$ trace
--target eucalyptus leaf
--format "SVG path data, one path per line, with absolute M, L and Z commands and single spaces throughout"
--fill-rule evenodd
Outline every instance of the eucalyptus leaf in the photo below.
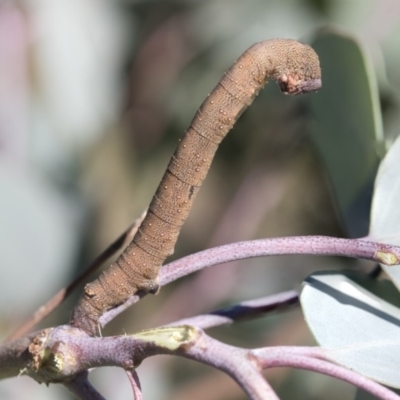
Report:
M 379 168 L 376 180 L 371 213 L 371 222 L 369 238 L 378 242 L 396 245 L 400 245 L 400 154 L 400 137 L 398 137 L 389 150 Z M 400 291 L 400 265 L 394 266 L 388 266 L 381 264 L 382 267 Z
M 367 234 L 372 187 L 379 160 L 377 152 L 377 141 L 382 140 L 383 134 L 382 121 L 376 80 L 369 60 L 359 43 L 352 37 L 332 31 L 321 31 L 311 44 L 319 55 L 323 77 L 323 86 L 318 95 L 308 98 L 315 123 L 312 130 L 313 139 L 323 160 L 336 197 L 338 207 L 346 228 L 351 237 L 359 237 Z
M 305 280 L 300 299 L 306 321 L 316 340 L 326 352 L 327 357 L 333 361 L 389 386 L 400 388 L 400 309 L 360 285 L 350 278 L 355 272 L 346 277 L 343 273 L 330 272 L 312 274 Z M 369 283 L 370 289 L 375 285 L 378 290 L 381 286 L 381 282 L 375 282 L 370 278 Z
M 400 137 L 398 137 L 391 147 L 380 165 L 375 183 L 371 214 L 371 222 L 369 236 L 372 239 L 384 243 L 395 245 L 400 245 L 400 150 Z

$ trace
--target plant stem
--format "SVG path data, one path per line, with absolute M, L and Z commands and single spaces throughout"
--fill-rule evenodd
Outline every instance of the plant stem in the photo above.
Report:
M 358 258 L 381 262 L 383 257 L 391 261 L 393 265 L 398 264 L 400 259 L 400 247 L 359 239 L 347 239 L 324 236 L 299 236 L 295 237 L 290 237 L 263 239 L 251 241 L 239 242 L 217 247 L 196 253 L 165 265 L 162 270 L 160 276 L 160 285 L 163 286 L 177 279 L 204 268 L 231 261 L 256 257 L 282 255 L 316 255 L 339 256 Z

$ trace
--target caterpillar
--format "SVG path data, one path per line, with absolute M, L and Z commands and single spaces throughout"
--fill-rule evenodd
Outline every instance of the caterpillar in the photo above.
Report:
M 321 75 L 318 56 L 311 47 L 291 39 L 273 39 L 257 43 L 247 49 L 225 74 L 200 107 L 174 153 L 152 200 L 146 216 L 133 239 L 116 261 L 95 280 L 85 286 L 83 294 L 72 312 L 70 324 L 93 336 L 97 333 L 99 317 L 109 310 L 123 303 L 138 290 L 154 293 L 158 290 L 157 277 L 164 260 L 172 253 L 181 228 L 206 175 L 219 144 L 231 129 L 245 109 L 251 104 L 258 93 L 270 79 L 277 81 L 283 93 L 295 95 L 315 91 L 321 87 Z

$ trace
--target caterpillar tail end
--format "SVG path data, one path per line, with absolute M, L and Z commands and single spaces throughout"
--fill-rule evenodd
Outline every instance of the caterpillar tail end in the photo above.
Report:
M 86 299 L 85 293 L 73 310 L 70 321 L 70 326 L 80 329 L 85 332 L 90 336 L 94 337 L 99 335 L 100 330 L 99 319 L 101 315 L 98 310 L 94 308 L 89 299 Z

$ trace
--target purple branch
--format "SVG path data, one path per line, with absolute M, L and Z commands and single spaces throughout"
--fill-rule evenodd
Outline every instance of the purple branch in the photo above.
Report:
M 160 285 L 163 286 L 182 277 L 206 267 L 237 260 L 256 257 L 282 255 L 316 255 L 339 256 L 366 259 L 381 262 L 384 255 L 393 256 L 393 265 L 400 263 L 400 247 L 374 242 L 367 241 L 360 239 L 346 239 L 323 236 L 301 236 L 297 237 L 290 237 L 263 239 L 251 241 L 239 242 L 218 247 L 199 252 L 170 263 L 164 266 L 161 271 L 160 278 Z
M 400 247 L 359 239 L 346 239 L 323 236 L 302 236 L 298 237 L 290 237 L 263 239 L 251 241 L 239 242 L 202 251 L 180 259 L 165 265 L 161 270 L 159 278 L 160 287 L 199 270 L 219 264 L 242 259 L 257 257 L 279 255 L 318 255 L 341 256 L 372 260 L 376 262 L 394 265 L 400 263 Z M 130 298 L 122 305 L 107 312 L 99 319 L 99 323 L 103 327 L 120 313 L 141 299 L 146 293 L 138 293 Z
M 251 350 L 235 348 L 219 342 L 209 337 L 200 329 L 187 326 L 160 328 L 130 336 L 105 338 L 91 338 L 81 331 L 68 326 L 42 331 L 38 334 L 36 342 L 31 337 L 12 342 L 0 349 L 3 377 L 16 375 L 22 367 L 29 366 L 25 373 L 37 380 L 44 382 L 61 382 L 80 399 L 98 400 L 103 399 L 95 390 L 81 373 L 89 368 L 105 366 L 119 366 L 127 370 L 131 370 L 144 359 L 155 354 L 175 354 L 201 362 L 224 371 L 235 379 L 251 399 L 277 399 L 276 395 L 260 373 L 261 369 L 276 366 L 287 366 L 303 368 L 326 374 L 349 382 L 383 399 L 399 399 L 399 397 L 380 385 L 351 371 L 327 361 L 319 349 L 302 349 L 288 348 L 284 351 L 280 348 Z M 161 272 L 160 283 L 163 285 L 202 268 L 233 260 L 270 255 L 293 254 L 336 255 L 370 259 L 377 262 L 398 263 L 400 258 L 400 248 L 363 240 L 308 236 L 258 240 L 222 246 L 195 254 L 166 265 Z M 297 294 L 290 292 L 242 303 L 238 307 L 220 310 L 211 315 L 197 317 L 197 324 L 204 327 L 209 327 L 270 311 L 281 305 L 288 305 L 297 300 Z M 135 395 L 140 399 L 140 388 L 132 375 Z M 130 299 L 132 304 L 146 294 L 142 293 Z M 196 323 L 196 319 L 190 319 L 185 322 Z M 30 357 L 35 361 L 32 365 L 28 362 Z M 29 352 L 25 351 L 29 344 Z M 75 375 L 76 379 L 70 380 Z
M 123 355 L 121 359 L 117 359 L 113 352 L 115 347 L 109 345 L 109 341 L 113 342 L 114 339 L 98 338 L 94 341 L 88 340 L 88 337 L 83 332 L 79 332 L 69 327 L 59 327 L 52 330 L 51 336 L 53 343 L 46 340 L 47 345 L 51 347 L 57 345 L 54 349 L 58 352 L 69 352 L 68 347 L 70 344 L 79 349 L 79 365 L 75 362 L 72 368 L 65 364 L 63 373 L 67 376 L 91 367 L 109 365 L 115 365 L 119 366 L 124 365 L 124 369 L 132 367 L 132 362 Z M 254 318 L 275 310 L 289 307 L 298 301 L 297 292 L 293 291 L 288 291 L 279 294 L 242 302 L 232 307 L 222 309 L 215 311 L 211 314 L 191 318 L 173 323 L 173 326 L 186 324 L 196 326 L 204 329 L 236 321 L 247 318 Z M 7 346 L 0 347 L 0 377 L 15 376 L 30 362 L 29 353 L 25 351 L 32 341 L 36 334 L 33 334 L 29 337 L 15 341 L 7 344 Z M 98 364 L 94 365 L 92 358 L 93 350 L 97 355 L 96 350 L 100 345 L 102 349 L 102 353 L 96 356 Z M 126 349 L 120 340 L 121 347 L 121 353 L 124 354 Z M 140 398 L 137 392 L 135 395 Z
M 103 397 L 97 391 L 91 384 L 88 379 L 88 375 L 87 370 L 78 374 L 71 380 L 65 382 L 64 385 L 78 400 L 107 400 Z
M 221 370 L 225 372 L 234 379 L 252 400 L 280 400 L 268 383 L 264 378 L 255 359 L 249 354 L 249 350 L 227 345 L 208 336 L 202 330 L 197 330 L 198 334 L 194 343 L 190 346 L 185 346 L 180 349 L 180 354 L 184 357 L 197 361 Z
M 7 344 L 0 346 L 0 379 L 3 379 L 11 377 L 16 376 L 22 372 L 30 361 L 30 357 L 26 349 L 28 348 L 36 334 L 34 332 L 28 336 L 9 342 Z
M 132 388 L 134 397 L 134 400 L 142 400 L 142 394 L 140 382 L 138 375 L 135 370 L 127 370 L 125 371 L 127 375 L 127 376 Z
M 275 367 L 290 367 L 299 368 L 316 372 L 330 376 L 347 382 L 383 400 L 399 400 L 400 397 L 389 389 L 378 383 L 347 368 L 334 364 L 326 358 L 323 349 L 319 348 L 295 347 L 284 346 L 280 347 L 274 347 L 251 350 L 251 354 L 258 359 L 262 368 L 265 369 Z
M 268 313 L 273 311 L 286 309 L 291 306 L 298 303 L 298 293 L 295 291 L 287 291 L 278 294 L 238 303 L 233 306 L 216 310 L 208 314 L 200 315 L 173 322 L 165 326 L 191 325 L 203 329 L 207 329 L 226 324 L 230 324 L 237 321 L 245 319 L 258 318 Z
M 256 349 L 239 348 L 222 343 L 206 335 L 201 329 L 185 325 L 186 326 L 166 327 L 140 332 L 134 335 L 126 336 L 98 338 L 90 337 L 78 329 L 65 326 L 39 332 L 34 346 L 30 345 L 28 351 L 35 363 L 27 363 L 28 369 L 25 373 L 38 381 L 48 383 L 56 382 L 63 384 L 81 400 L 103 400 L 102 396 L 91 386 L 87 379 L 87 370 L 94 367 L 109 366 L 118 366 L 130 372 L 146 358 L 158 354 L 165 354 L 181 356 L 220 369 L 232 377 L 252 400 L 278 400 L 277 395 L 265 380 L 261 370 L 274 367 L 294 367 L 314 371 L 346 381 L 384 400 L 400 400 L 399 396 L 377 383 L 350 370 L 332 363 L 328 359 L 323 349 L 300 347 L 275 347 Z M 141 392 L 137 377 L 134 373 L 128 372 L 133 389 L 137 400 L 141 400 Z
M 151 356 L 161 354 L 177 355 L 210 365 L 225 372 L 235 379 L 252 400 L 278 400 L 277 396 L 263 377 L 258 365 L 252 357 L 248 357 L 249 350 L 227 345 L 209 337 L 200 329 L 188 326 L 170 327 L 161 328 L 140 332 L 134 335 L 127 336 L 96 338 L 84 334 L 78 329 L 64 326 L 52 329 L 35 349 L 32 355 L 38 362 L 39 369 L 30 369 L 27 373 L 35 379 L 48 383 L 55 382 L 62 383 L 80 399 L 91 400 L 98 400 L 103 399 L 91 386 L 87 380 L 86 371 L 91 368 L 105 366 L 118 366 L 131 371 L 145 359 Z M 141 392 L 133 377 L 134 390 Z M 70 380 L 73 375 L 77 379 Z

